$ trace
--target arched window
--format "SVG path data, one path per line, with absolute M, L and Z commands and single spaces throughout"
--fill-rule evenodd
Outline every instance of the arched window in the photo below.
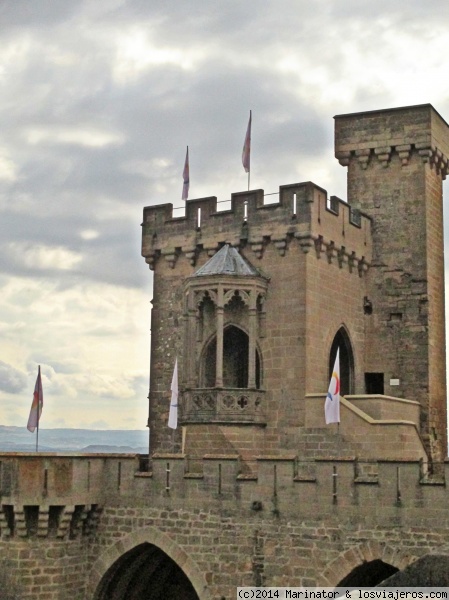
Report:
M 223 387 L 228 388 L 248 388 L 249 339 L 248 336 L 242 329 L 232 325 L 230 325 L 224 328 L 223 337 Z M 214 336 L 208 344 L 203 353 L 202 376 L 204 387 L 211 388 L 215 387 L 216 367 L 216 336 Z M 258 351 L 256 349 L 256 388 L 260 390 L 260 359 Z
M 345 329 L 341 327 L 335 336 L 331 347 L 329 361 L 329 380 L 331 376 L 338 348 L 340 349 L 339 358 L 340 356 L 340 394 L 344 396 L 345 395 L 354 393 L 354 361 L 351 343 L 348 335 Z

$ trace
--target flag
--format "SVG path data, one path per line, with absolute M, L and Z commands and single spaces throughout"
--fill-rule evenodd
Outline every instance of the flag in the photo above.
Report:
M 325 403 L 325 420 L 326 424 L 335 423 L 340 423 L 340 374 L 339 351 L 338 347 L 333 370 Z
M 176 358 L 174 369 L 171 385 L 171 397 L 169 413 L 168 426 L 173 429 L 177 429 L 178 403 L 178 364 Z
M 34 432 L 39 426 L 39 422 L 42 411 L 43 403 L 43 391 L 42 386 L 40 365 L 38 369 L 38 374 L 35 385 L 32 404 L 28 421 L 27 428 L 30 432 Z
M 246 173 L 250 172 L 250 162 L 251 140 L 251 131 L 252 113 L 250 110 L 250 115 L 246 134 L 243 148 L 242 157 L 242 163 Z
M 189 181 L 189 154 L 188 145 L 187 148 L 184 168 L 183 173 L 183 183 L 182 196 L 182 200 L 187 200 L 188 196 L 190 179 Z

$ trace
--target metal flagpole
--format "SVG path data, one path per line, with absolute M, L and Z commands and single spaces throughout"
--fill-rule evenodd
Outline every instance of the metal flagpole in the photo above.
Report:
M 38 448 L 39 426 L 40 418 L 43 405 L 43 395 L 41 375 L 40 364 L 38 367 L 38 373 L 33 394 L 33 399 L 28 420 L 27 427 L 28 431 L 32 433 L 36 432 L 36 452 L 38 452 Z
M 250 189 L 250 181 L 251 161 L 251 138 L 252 118 L 252 110 L 250 110 L 249 134 L 249 146 L 248 167 L 248 192 Z
M 248 174 L 248 192 L 250 188 L 250 164 L 251 142 L 251 134 L 252 116 L 252 112 L 250 109 L 250 115 L 246 132 L 245 138 L 242 155 L 242 163 L 245 170 Z
M 37 413 L 37 417 L 36 438 L 36 452 L 38 452 L 39 429 L 40 413 L 40 403 L 42 399 L 41 396 L 41 391 L 42 385 L 40 375 L 40 364 L 38 367 L 38 381 L 39 379 L 38 388 L 38 398 Z

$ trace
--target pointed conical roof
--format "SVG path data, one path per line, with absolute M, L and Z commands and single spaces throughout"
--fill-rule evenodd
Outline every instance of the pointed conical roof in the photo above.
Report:
M 250 276 L 261 276 L 261 273 L 233 247 L 226 243 L 214 256 L 194 273 L 194 276 L 225 275 Z

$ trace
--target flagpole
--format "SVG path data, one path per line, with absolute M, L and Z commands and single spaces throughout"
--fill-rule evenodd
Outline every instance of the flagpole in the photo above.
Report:
M 36 437 L 36 452 L 38 452 L 38 448 L 39 432 L 39 424 L 40 418 L 39 409 L 39 405 L 38 407 L 37 418 Z M 40 374 L 40 364 L 38 367 L 38 378 Z
M 38 367 L 38 375 L 36 381 L 33 395 L 33 399 L 28 420 L 27 427 L 28 431 L 32 433 L 36 432 L 36 452 L 38 452 L 39 434 L 39 423 L 43 405 L 43 395 L 40 364 Z
M 250 189 L 250 164 L 251 142 L 251 134 L 252 116 L 252 112 L 250 109 L 250 114 L 247 128 L 245 138 L 242 155 L 242 163 L 245 170 L 248 174 L 248 192 Z
M 190 177 L 189 170 L 190 170 L 189 163 L 189 146 L 187 145 L 185 162 L 183 171 L 182 175 L 183 179 L 182 200 L 187 201 L 188 197 L 190 181 Z

